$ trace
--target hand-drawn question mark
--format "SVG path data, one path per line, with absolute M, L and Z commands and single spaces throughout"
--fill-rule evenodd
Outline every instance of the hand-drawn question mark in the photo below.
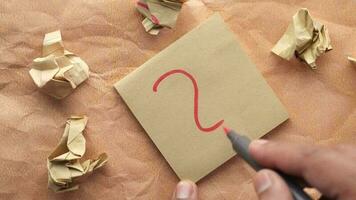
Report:
M 184 70 L 182 69 L 175 69 L 167 72 L 160 76 L 155 82 L 153 86 L 153 92 L 157 92 L 157 89 L 160 83 L 166 78 L 171 75 L 176 74 L 182 74 L 191 80 L 193 85 L 194 91 L 194 118 L 197 128 L 204 132 L 209 132 L 213 131 L 223 124 L 224 120 L 221 120 L 209 127 L 202 127 L 202 126 L 199 120 L 198 113 L 198 99 L 199 95 L 198 86 L 196 81 L 193 76 Z

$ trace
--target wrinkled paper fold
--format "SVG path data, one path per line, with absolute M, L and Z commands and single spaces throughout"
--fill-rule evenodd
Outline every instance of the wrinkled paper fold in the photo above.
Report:
M 138 0 L 136 3 L 136 8 L 145 18 L 142 23 L 146 31 L 147 32 L 152 35 L 157 35 L 162 27 L 167 27 L 171 28 L 174 27 L 180 10 L 184 1 L 185 0 Z
M 107 161 L 108 157 L 106 153 L 102 153 L 95 159 L 89 159 L 82 162 L 78 161 L 80 160 L 84 154 L 86 149 L 85 145 L 86 141 L 83 135 L 83 132 L 87 123 L 87 116 L 72 116 L 67 120 L 65 129 L 61 140 L 59 144 L 55 149 L 49 156 L 47 160 L 48 176 L 48 187 L 56 192 L 65 192 L 75 190 L 79 188 L 79 186 L 73 183 L 73 179 L 82 176 L 95 170 L 103 166 Z
M 356 65 L 356 58 L 352 57 L 353 56 L 348 56 L 348 60 L 354 65 Z
M 312 69 L 316 69 L 316 59 L 323 53 L 332 49 L 330 38 L 326 26 L 320 23 L 313 20 L 307 9 L 303 8 L 298 11 L 293 17 L 292 21 L 289 25 L 286 31 L 282 37 L 273 48 L 272 52 L 281 57 L 288 60 L 294 55 L 301 60 L 308 64 Z
M 89 68 L 87 64 L 80 58 L 74 54 L 64 49 L 60 31 L 57 31 L 46 34 L 43 42 L 42 57 L 37 58 L 33 60 L 32 64 L 30 65 L 31 69 L 29 72 L 33 80 L 38 87 L 45 93 L 58 99 L 61 99 L 67 96 L 80 84 L 86 80 L 89 76 Z

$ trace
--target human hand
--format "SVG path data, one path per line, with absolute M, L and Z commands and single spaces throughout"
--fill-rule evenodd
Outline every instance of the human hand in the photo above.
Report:
M 277 169 L 291 175 L 303 178 L 307 183 L 316 188 L 326 197 L 333 199 L 342 200 L 356 199 L 356 147 L 341 145 L 328 148 L 302 144 L 291 144 L 275 142 L 264 140 L 256 140 L 251 143 L 249 147 L 249 151 L 252 157 L 262 166 L 273 169 Z M 265 169 L 258 171 L 254 178 L 254 186 L 260 200 L 270 200 L 275 199 L 292 200 L 292 197 L 285 182 L 275 172 Z
M 196 184 L 194 182 L 187 180 L 183 180 L 178 183 L 172 197 L 172 200 L 198 200 L 198 192 Z

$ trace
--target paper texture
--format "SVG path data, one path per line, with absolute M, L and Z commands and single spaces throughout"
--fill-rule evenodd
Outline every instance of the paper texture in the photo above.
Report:
M 168 27 L 170 28 L 174 27 L 180 10 L 184 1 L 185 0 L 137 0 L 136 5 L 137 10 L 142 14 L 145 18 L 142 23 L 146 31 L 147 32 L 152 35 L 157 35 L 160 29 L 164 27 Z
M 83 156 L 86 150 L 86 141 L 83 135 L 84 130 L 88 120 L 86 116 L 72 116 L 67 120 L 65 129 L 61 140 L 59 144 L 55 149 L 49 156 L 47 160 L 48 176 L 48 187 L 56 192 L 66 192 L 78 189 L 80 187 L 75 184 L 73 179 L 82 176 L 95 170 L 103 166 L 107 161 L 108 157 L 105 152 L 101 154 L 95 159 L 89 159 L 82 162 L 80 160 Z
M 349 56 L 348 55 L 348 59 L 352 64 L 356 65 L 356 58 Z
M 64 49 L 63 45 L 60 31 L 57 31 L 46 34 L 43 42 L 42 57 L 37 58 L 33 60 L 32 64 L 30 65 L 31 69 L 29 72 L 33 80 L 38 87 L 45 93 L 58 99 L 61 99 L 69 95 L 75 88 L 89 77 L 89 69 L 87 65 L 84 61 L 74 54 Z
M 286 31 L 282 37 L 273 48 L 272 52 L 281 57 L 288 60 L 294 55 L 301 60 L 307 63 L 312 69 L 316 69 L 316 59 L 323 53 L 332 49 L 329 35 L 328 30 L 325 25 L 313 20 L 310 15 L 307 9 L 303 8 L 298 11 L 293 17 L 292 21 L 288 27 Z
M 231 145 L 223 133 L 221 126 L 224 124 L 246 134 L 252 139 L 259 138 L 288 118 L 287 113 L 247 56 L 242 50 L 233 35 L 224 23 L 220 15 L 216 14 L 161 52 L 116 84 L 115 87 L 136 117 L 175 172 L 182 179 L 197 181 L 215 169 L 234 155 Z
M 61 199 L 72 200 L 84 199 L 89 200 L 163 200 L 170 199 L 178 181 L 176 175 L 112 85 L 118 81 L 204 21 L 214 12 L 219 12 L 233 32 L 238 42 L 288 111 L 290 119 L 271 131 L 263 138 L 276 141 L 286 141 L 296 143 L 311 143 L 327 145 L 346 142 L 356 144 L 355 132 L 356 128 L 356 70 L 347 58 L 348 55 L 355 57 L 356 31 L 355 1 L 345 0 L 312 1 L 278 0 L 261 1 L 247 0 L 241 1 L 223 0 L 190 0 L 184 3 L 179 15 L 179 24 L 173 29 L 161 31 L 159 37 L 152 37 L 144 31 L 140 22 L 143 18 L 136 10 L 134 1 L 128 0 L 103 1 L 73 0 L 54 1 L 42 0 L 30 1 L 13 0 L 0 2 L 0 100 L 1 104 L 0 121 L 0 199 L 18 200 L 39 199 L 57 200 Z M 48 178 L 46 160 L 61 138 L 67 118 L 74 113 L 85 113 L 89 119 L 85 135 L 87 148 L 84 158 L 95 158 L 102 152 L 106 152 L 110 159 L 107 165 L 96 171 L 91 175 L 79 179 L 80 189 L 73 192 L 58 194 L 46 188 Z M 61 30 L 65 48 L 80 56 L 90 66 L 90 78 L 81 84 L 72 94 L 60 101 L 40 92 L 29 74 L 28 64 L 35 58 L 40 56 L 44 34 L 57 29 Z M 318 58 L 318 73 L 310 73 L 310 68 L 302 65 L 296 58 L 289 62 L 271 54 L 271 49 L 280 38 L 297 10 L 306 6 L 314 18 L 328 26 L 334 50 Z M 251 180 L 255 173 L 240 157 L 236 156 L 198 182 L 200 200 L 258 200 Z M 162 82 L 156 94 L 163 94 L 162 90 L 172 78 L 178 78 L 187 84 L 185 90 L 193 90 L 191 82 L 183 76 L 177 75 L 168 78 Z M 221 119 L 215 116 L 208 122 L 202 121 L 202 126 L 208 126 Z M 200 117 L 204 117 L 207 109 L 199 106 Z M 187 99 L 192 100 L 192 93 L 187 91 Z M 199 102 L 207 100 L 201 96 Z M 193 119 L 190 111 L 188 118 Z

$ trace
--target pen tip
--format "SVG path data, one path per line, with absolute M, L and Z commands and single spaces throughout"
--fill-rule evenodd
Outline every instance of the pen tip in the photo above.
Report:
M 224 126 L 223 129 L 226 135 L 231 131 L 231 129 Z

